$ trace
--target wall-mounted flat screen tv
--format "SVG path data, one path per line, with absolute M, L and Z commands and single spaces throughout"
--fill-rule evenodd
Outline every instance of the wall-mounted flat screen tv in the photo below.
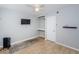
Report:
M 29 25 L 31 20 L 29 19 L 21 19 L 21 24 L 22 24 L 25 25 L 23 24 Z

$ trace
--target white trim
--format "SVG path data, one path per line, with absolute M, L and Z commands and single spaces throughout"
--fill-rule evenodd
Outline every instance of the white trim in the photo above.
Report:
M 33 37 L 24 39 L 24 40 L 17 41 L 11 44 L 12 46 L 19 43 L 32 39 L 39 37 L 40 36 L 35 36 Z
M 38 37 L 46 38 L 45 37 L 45 36 L 39 35 Z
M 62 43 L 56 42 L 54 40 L 55 43 L 63 46 L 74 50 L 79 51 L 79 49 L 66 45 Z
M 60 43 L 56 41 L 51 41 L 54 42 L 59 45 L 69 48 L 74 50 L 79 51 L 79 49 L 66 45 L 62 43 Z M 46 40 L 48 40 L 47 38 Z
M 3 46 L 0 46 L 0 48 L 3 48 Z

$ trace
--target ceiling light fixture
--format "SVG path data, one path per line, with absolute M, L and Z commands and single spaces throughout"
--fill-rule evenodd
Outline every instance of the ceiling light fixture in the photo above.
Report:
M 39 12 L 44 6 L 45 5 L 37 4 L 31 4 L 33 5 L 28 5 L 28 6 L 33 8 L 36 12 Z
M 35 10 L 37 13 L 40 9 L 41 8 L 35 8 Z
M 40 5 L 37 4 L 35 5 L 34 6 L 36 12 L 40 11 Z

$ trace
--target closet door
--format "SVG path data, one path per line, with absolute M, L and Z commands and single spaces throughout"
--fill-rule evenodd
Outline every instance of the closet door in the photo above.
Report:
M 50 17 L 46 17 L 46 39 L 53 41 L 56 41 L 56 16 L 48 16 Z

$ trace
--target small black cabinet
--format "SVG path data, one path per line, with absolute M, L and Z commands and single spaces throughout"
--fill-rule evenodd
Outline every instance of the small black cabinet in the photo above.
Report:
M 11 46 L 11 41 L 10 43 L 11 39 L 10 37 L 4 37 L 3 40 L 3 48 L 10 48 Z

